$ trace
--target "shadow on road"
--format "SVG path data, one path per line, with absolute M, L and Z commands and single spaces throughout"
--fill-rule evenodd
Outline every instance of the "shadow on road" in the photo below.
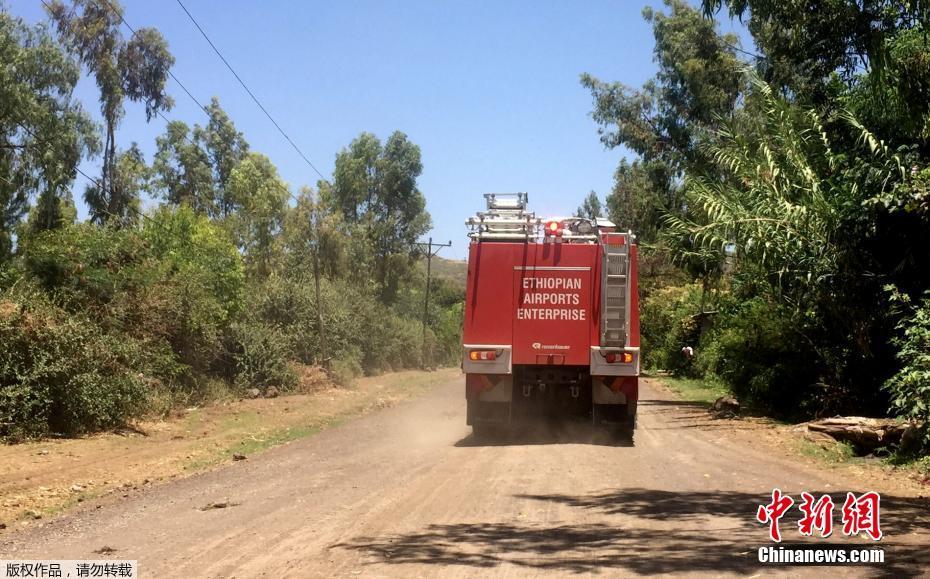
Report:
M 508 446 L 565 444 L 582 444 L 617 447 L 634 447 L 634 437 L 627 433 L 616 432 L 607 428 L 579 422 L 555 420 L 536 424 L 520 425 L 480 434 L 472 433 L 455 443 L 455 447 Z
M 332 546 L 369 554 L 372 564 L 417 564 L 490 568 L 505 564 L 537 570 L 582 573 L 616 570 L 638 574 L 656 574 L 680 572 L 755 573 L 762 569 L 757 560 L 757 548 L 769 545 L 765 528 L 753 520 L 754 511 L 769 498 L 755 494 L 726 491 L 683 493 L 646 489 L 626 489 L 590 495 L 517 495 L 515 500 L 552 502 L 592 511 L 605 517 L 600 523 L 568 524 L 471 523 L 431 525 L 421 532 L 359 538 Z M 901 577 L 919 575 L 930 563 L 925 537 L 905 536 L 928 526 L 929 514 L 926 500 L 883 497 L 883 526 L 887 537 L 877 545 L 885 549 L 886 564 L 868 568 L 869 573 Z M 796 519 L 783 518 L 782 531 L 789 544 L 824 544 L 826 540 L 801 540 L 796 531 Z M 844 537 L 838 531 L 828 540 L 832 544 L 865 548 L 877 546 L 870 541 Z M 798 568 L 775 567 L 770 571 L 796 573 Z M 842 496 L 833 496 L 842 504 Z
M 750 430 L 758 427 L 752 422 L 716 414 L 712 409 L 710 404 L 705 402 L 672 400 L 640 400 L 639 405 L 641 411 L 659 419 L 650 421 L 650 429 L 657 430 L 697 429 L 708 431 L 713 430 Z M 745 414 L 744 419 L 753 415 Z

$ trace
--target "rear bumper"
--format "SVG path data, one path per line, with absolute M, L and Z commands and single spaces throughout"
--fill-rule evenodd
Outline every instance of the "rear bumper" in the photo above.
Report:
M 638 376 L 640 373 L 640 350 L 638 347 L 614 348 L 608 347 L 592 346 L 590 350 L 590 372 L 592 376 Z M 608 354 L 614 354 L 618 355 L 625 353 L 632 354 L 633 359 L 631 363 L 608 363 L 606 359 Z
M 467 374 L 512 374 L 512 345 L 464 344 L 462 352 L 463 358 L 462 369 Z M 495 352 L 496 356 L 495 360 L 470 360 L 469 353 L 473 350 L 491 350 Z
M 547 417 L 593 419 L 595 423 L 616 423 L 627 422 L 630 417 L 635 415 L 638 398 L 638 376 L 597 376 L 580 379 L 572 384 L 556 383 L 545 385 L 536 380 L 529 379 L 518 369 L 517 375 L 466 374 L 467 421 L 468 425 L 481 424 L 510 424 Z M 517 385 L 515 378 L 523 381 Z

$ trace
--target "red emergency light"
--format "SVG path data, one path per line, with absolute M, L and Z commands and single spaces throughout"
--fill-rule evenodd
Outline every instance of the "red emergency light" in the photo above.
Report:
M 562 234 L 562 223 L 556 220 L 551 220 L 546 223 L 545 230 L 545 234 L 548 236 L 556 236 L 560 237 Z

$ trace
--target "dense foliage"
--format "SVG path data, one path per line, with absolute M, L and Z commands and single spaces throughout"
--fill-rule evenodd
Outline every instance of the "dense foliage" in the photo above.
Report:
M 926 292 L 930 287 L 928 160 L 930 156 L 930 41 L 924 4 L 894 1 L 832 2 L 745 0 L 706 1 L 703 15 L 681 0 L 667 0 L 667 15 L 647 10 L 644 17 L 654 26 L 658 75 L 639 90 L 584 75 L 581 82 L 591 90 L 603 141 L 609 146 L 627 146 L 637 158 L 621 162 L 607 206 L 614 220 L 641 233 L 644 263 L 663 263 L 656 271 L 645 267 L 642 318 L 645 359 L 651 366 L 725 382 L 750 408 L 788 418 L 845 413 L 873 415 L 896 414 L 926 422 L 930 388 L 926 362 Z M 735 36 L 718 33 L 714 17 L 723 6 L 746 23 L 755 45 L 744 50 Z M 692 346 L 695 356 L 685 360 L 681 348 Z M 684 278 L 669 274 L 667 257 Z
M 293 193 L 269 158 L 252 149 L 215 97 L 207 108 L 205 125 L 168 121 L 150 165 L 135 142 L 120 149 L 115 140 L 126 98 L 144 103 L 148 121 L 172 107 L 164 83 L 174 61 L 162 36 L 155 29 L 139 29 L 129 40 L 121 37 L 119 3 L 76 0 L 46 5 L 57 39 L 44 24 L 33 28 L 0 8 L 0 344 L 0 437 L 12 439 L 56 433 L 71 435 L 119 425 L 129 419 L 249 389 L 286 391 L 298 385 L 299 364 L 322 364 L 342 384 L 361 374 L 449 363 L 458 356 L 463 283 L 435 278 L 426 331 L 422 328 L 425 275 L 413 243 L 429 229 L 430 219 L 416 181 L 422 171 L 419 147 L 398 130 L 384 142 L 365 132 L 338 155 L 333 179 Z M 102 173 L 83 193 L 90 219 L 77 223 L 72 188 L 79 161 L 99 154 L 103 142 Z M 82 68 L 97 84 L 104 127 L 96 126 L 72 96 Z

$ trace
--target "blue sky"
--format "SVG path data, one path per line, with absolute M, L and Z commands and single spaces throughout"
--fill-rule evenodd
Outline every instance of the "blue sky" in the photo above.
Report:
M 594 0 L 582 2 L 480 1 L 471 2 L 426 0 L 318 2 L 182 0 L 224 55 L 294 141 L 328 178 L 337 152 L 364 130 L 384 138 L 399 129 L 422 148 L 424 171 L 419 183 L 433 219 L 433 238 L 454 243 L 441 255 L 462 259 L 467 253 L 464 220 L 483 206 L 482 192 L 530 192 L 530 207 L 542 216 L 571 213 L 592 188 L 604 197 L 611 187 L 613 172 L 624 151 L 603 149 L 590 116 L 591 96 L 578 83 L 582 71 L 637 87 L 655 73 L 651 29 L 641 16 L 643 5 L 661 6 L 661 1 L 647 2 Z M 163 33 L 176 60 L 173 72 L 203 104 L 215 95 L 254 148 L 270 157 L 293 190 L 319 179 L 267 120 L 210 48 L 175 1 L 123 0 L 126 20 L 135 28 L 154 26 Z M 161 118 L 146 124 L 143 107 L 129 103 L 117 137 L 120 148 L 137 141 L 150 163 L 155 139 L 165 128 Z M 168 88 L 176 103 L 168 118 L 204 124 L 205 116 L 173 80 Z M 12 0 L 8 9 L 34 23 L 45 18 L 40 0 Z M 75 95 L 99 118 L 96 86 L 85 77 Z M 99 175 L 99 158 L 84 162 L 82 169 L 92 176 Z M 80 176 L 74 191 L 79 207 L 85 183 Z

